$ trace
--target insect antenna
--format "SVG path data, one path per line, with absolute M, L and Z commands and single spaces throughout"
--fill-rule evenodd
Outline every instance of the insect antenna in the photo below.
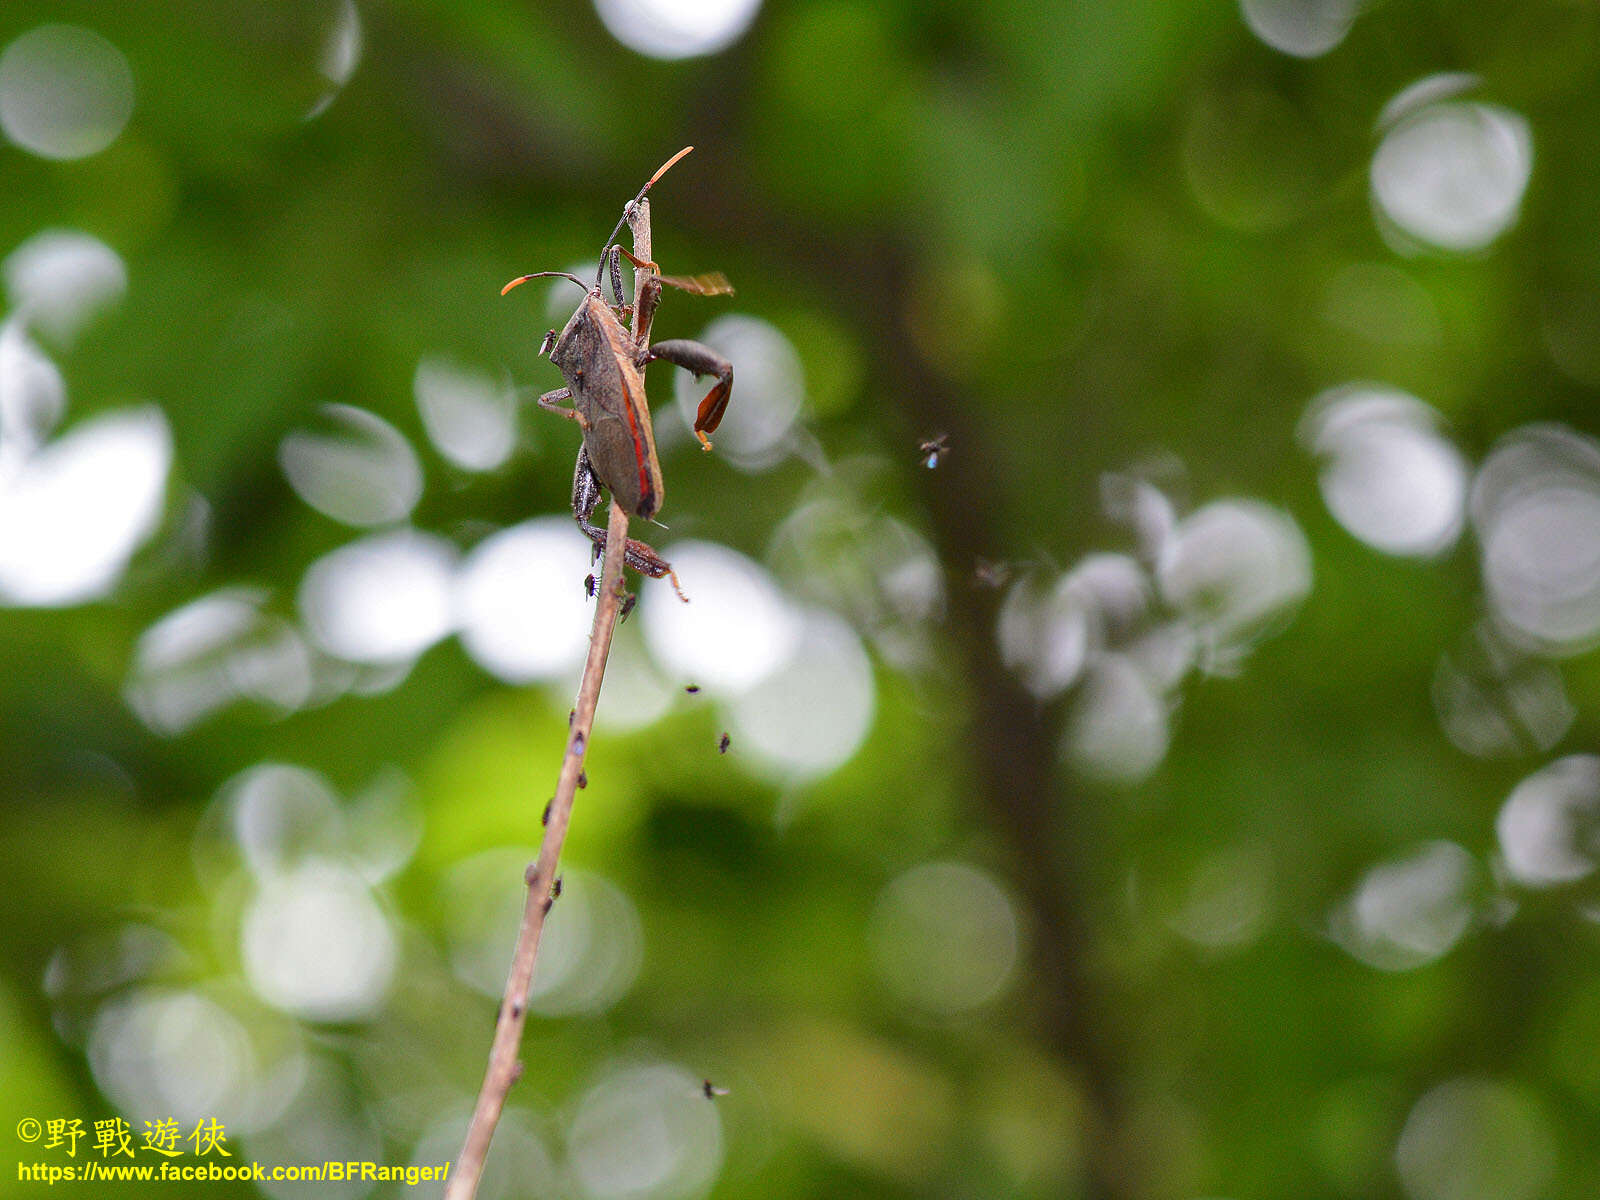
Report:
M 514 279 L 506 284 L 501 291 L 502 297 L 514 288 L 530 280 L 543 277 L 560 277 L 572 281 L 587 292 L 591 289 L 583 280 L 568 272 L 562 271 L 542 271 L 524 275 Z
M 693 150 L 693 146 L 687 146 L 675 154 L 660 167 L 656 171 L 624 209 L 622 216 L 603 246 L 600 256 L 600 265 L 595 282 L 598 287 L 604 275 L 607 253 L 615 242 L 628 218 L 653 185 L 674 165 Z

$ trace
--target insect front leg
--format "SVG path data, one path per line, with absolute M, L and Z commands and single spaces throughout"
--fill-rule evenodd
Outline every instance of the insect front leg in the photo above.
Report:
M 689 370 L 698 378 L 705 375 L 716 375 L 717 382 L 699 405 L 693 429 L 704 449 L 711 450 L 712 444 L 705 434 L 715 431 L 722 419 L 731 398 L 733 367 L 727 359 L 702 343 L 681 339 L 670 339 L 653 344 L 649 351 L 647 361 L 664 360 Z
M 622 285 L 620 266 L 620 246 L 612 246 L 606 253 L 607 262 L 613 294 L 615 301 L 616 307 L 620 309 L 625 307 Z
M 647 344 L 654 312 L 658 306 L 662 292 L 662 288 L 659 277 L 653 274 L 648 274 L 636 297 L 635 314 L 633 325 L 635 341 L 642 345 Z
M 603 554 L 607 539 L 607 530 L 593 524 L 590 519 L 600 500 L 603 485 L 594 471 L 586 447 L 580 448 L 575 468 L 572 496 L 572 506 L 578 526 L 594 545 L 596 556 Z M 628 537 L 624 551 L 624 565 L 651 578 L 668 578 L 680 600 L 687 602 L 671 565 L 646 543 Z

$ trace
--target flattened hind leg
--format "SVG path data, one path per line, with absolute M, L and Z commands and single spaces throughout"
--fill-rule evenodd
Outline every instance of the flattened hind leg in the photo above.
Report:
M 701 343 L 684 339 L 670 339 L 654 343 L 648 354 L 649 360 L 665 360 L 690 371 L 698 378 L 704 375 L 716 375 L 717 382 L 699 405 L 693 429 L 705 450 L 712 449 L 712 444 L 706 435 L 716 430 L 730 401 L 733 378 L 733 365 L 723 356 Z

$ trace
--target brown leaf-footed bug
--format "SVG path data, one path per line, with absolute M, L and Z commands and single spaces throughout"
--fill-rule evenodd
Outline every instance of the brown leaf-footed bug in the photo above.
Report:
M 504 285 L 502 295 L 524 282 L 538 277 L 566 277 L 588 293 L 561 333 L 547 332 L 540 349 L 560 371 L 566 385 L 538 397 L 539 406 L 576 422 L 584 434 L 574 473 L 572 504 L 580 529 L 602 550 L 607 532 L 589 521 L 605 487 L 628 512 L 649 520 L 660 510 L 664 491 L 643 378 L 645 365 L 660 358 L 700 375 L 714 375 L 717 381 L 698 408 L 693 430 L 706 450 L 712 447 L 707 435 L 718 427 L 731 397 L 732 364 L 702 343 L 674 338 L 647 346 L 649 326 L 664 284 L 702 295 L 731 294 L 732 288 L 721 274 L 686 277 L 663 276 L 654 262 L 641 261 L 615 242 L 655 182 L 693 147 L 686 147 L 660 167 L 628 205 L 601 251 L 599 267 L 593 286 L 564 271 L 544 271 L 521 276 Z M 678 591 L 671 565 L 646 543 L 629 538 L 624 555 L 626 565 L 652 578 L 668 577 Z M 617 313 L 626 312 L 621 289 L 620 257 L 651 273 L 635 298 L 633 335 L 622 324 Z M 609 269 L 615 307 L 606 304 L 602 284 Z

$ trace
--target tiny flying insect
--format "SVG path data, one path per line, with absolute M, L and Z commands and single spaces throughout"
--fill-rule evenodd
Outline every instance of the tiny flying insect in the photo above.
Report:
M 948 434 L 942 433 L 923 440 L 919 444 L 918 449 L 919 457 L 923 466 L 930 470 L 938 467 L 941 457 L 949 453 L 948 440 Z
M 999 589 L 1009 580 L 1013 570 L 1012 565 L 1004 561 L 992 561 L 979 557 L 975 561 L 973 576 L 974 586 L 991 589 Z

